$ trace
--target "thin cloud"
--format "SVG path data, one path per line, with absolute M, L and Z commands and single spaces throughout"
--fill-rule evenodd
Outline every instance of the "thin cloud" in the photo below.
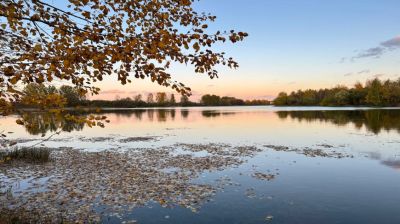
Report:
M 370 48 L 361 52 L 357 55 L 352 58 L 352 60 L 356 59 L 365 58 L 378 58 L 388 51 L 396 50 L 396 49 L 400 48 L 400 36 L 398 36 L 383 42 L 378 46 L 376 47 Z
M 352 76 L 354 74 L 352 73 L 348 73 L 344 74 L 345 77 Z
M 369 69 L 365 69 L 365 70 L 360 71 L 356 74 L 363 74 L 370 73 L 370 70 Z
M 134 95 L 140 94 L 145 95 L 152 93 L 154 94 L 154 92 L 144 91 L 128 91 L 127 94 Z
M 383 46 L 387 48 L 396 48 L 400 47 L 400 36 L 399 36 L 397 37 L 396 37 L 382 43 L 380 44 Z
M 378 46 L 380 47 L 376 47 L 368 49 L 360 53 L 356 56 L 352 58 L 352 60 L 357 59 L 363 58 L 367 58 L 371 57 L 378 58 L 384 53 L 385 49 L 384 47 Z
M 111 89 L 113 90 L 108 90 L 100 91 L 101 94 L 126 94 L 126 91 L 119 90 L 115 89 Z
M 351 72 L 349 73 L 344 74 L 345 77 L 352 76 L 356 74 L 359 75 L 363 74 L 367 74 L 371 72 L 370 71 L 369 69 L 365 69 L 363 70 L 362 70 L 356 73 Z

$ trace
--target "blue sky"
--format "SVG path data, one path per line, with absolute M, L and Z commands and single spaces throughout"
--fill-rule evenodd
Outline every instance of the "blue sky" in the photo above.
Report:
M 233 29 L 247 32 L 251 35 L 242 43 L 217 46 L 218 50 L 226 51 L 229 56 L 233 56 L 240 64 L 240 68 L 236 70 L 221 68 L 220 78 L 216 80 L 210 80 L 204 75 L 195 74 L 192 69 L 184 66 L 178 66 L 173 69 L 172 73 L 176 79 L 192 87 L 194 91 L 194 98 L 205 93 L 211 93 L 248 98 L 270 98 L 274 96 L 280 91 L 290 91 L 300 88 L 310 88 L 331 87 L 338 84 L 351 85 L 358 81 L 362 82 L 375 76 L 394 79 L 400 78 L 400 50 L 400 25 L 400 0 L 338 0 L 332 1 L 320 0 L 202 0 L 195 3 L 195 8 L 199 11 L 209 12 L 217 16 L 217 21 L 210 26 L 210 30 L 228 30 Z M 138 92 L 151 92 L 163 90 L 169 90 L 141 81 L 134 82 L 133 86 L 126 86 L 121 88 L 114 82 L 107 80 L 101 87 L 110 94 L 117 88 L 121 96 Z M 371 52 L 374 56 L 355 58 L 361 55 L 369 55 Z M 389 40 L 387 45 L 381 44 Z

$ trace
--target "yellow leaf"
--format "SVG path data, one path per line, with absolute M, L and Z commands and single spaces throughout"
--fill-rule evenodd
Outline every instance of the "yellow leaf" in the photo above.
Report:
M 90 18 L 90 12 L 86 11 L 82 13 L 83 16 L 88 19 Z
M 34 46 L 34 50 L 37 51 L 42 51 L 42 46 L 40 44 L 37 44 Z
M 196 42 L 193 46 L 193 47 L 196 51 L 196 52 L 200 50 L 200 47 L 198 43 Z

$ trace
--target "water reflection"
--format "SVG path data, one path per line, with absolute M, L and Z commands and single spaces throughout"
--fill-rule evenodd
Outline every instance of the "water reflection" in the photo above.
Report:
M 44 135 L 48 132 L 55 132 L 60 130 L 64 132 L 81 131 L 84 127 L 84 123 L 71 120 L 67 120 L 64 116 L 60 114 L 48 113 L 42 113 L 32 112 L 25 115 L 24 119 L 26 123 L 25 128 L 27 132 L 31 135 Z
M 107 109 L 100 112 L 95 113 L 101 115 L 108 115 L 112 114 L 114 117 L 114 115 L 118 118 L 135 118 L 135 120 L 140 121 L 145 119 L 146 118 L 150 121 L 164 122 L 170 120 L 174 120 L 176 116 L 176 109 L 170 109 L 126 109 L 121 110 L 117 109 L 115 110 L 111 110 Z M 184 117 L 188 117 L 190 112 L 189 110 L 183 110 L 182 108 L 181 112 L 181 116 Z M 81 112 L 82 115 L 89 113 L 87 112 Z
M 68 215 L 82 215 L 89 218 L 88 214 L 121 214 L 149 223 L 190 223 L 194 220 L 200 223 L 265 223 L 267 215 L 273 215 L 273 223 L 375 223 L 388 217 L 393 217 L 394 223 L 399 223 L 398 213 L 400 196 L 399 189 L 392 186 L 400 186 L 399 172 L 392 171 L 400 167 L 398 148 L 399 144 L 400 110 L 384 110 L 350 111 L 297 111 L 275 112 L 277 108 L 259 107 L 214 108 L 181 108 L 118 110 L 104 110 L 98 114 L 107 116 L 111 121 L 105 129 L 91 128 L 39 114 L 32 113 L 30 119 L 36 129 L 27 132 L 15 124 L 16 116 L 0 120 L 1 129 L 13 128 L 13 138 L 18 139 L 21 147 L 35 143 L 23 143 L 29 138 L 28 134 L 50 132 L 61 129 L 80 133 L 67 133 L 42 144 L 55 149 L 52 153 L 53 162 L 44 165 L 12 166 L 0 163 L 0 183 L 6 187 L 13 186 L 11 198 L 2 198 L 0 186 L 0 200 L 4 205 L 16 207 L 25 202 L 21 207 L 27 209 L 36 209 L 38 214 L 58 214 L 61 218 L 77 220 Z M 218 179 L 230 179 L 233 184 L 220 188 Z M 386 130 L 395 130 L 394 132 L 377 134 Z M 189 213 L 201 208 L 200 213 Z M 222 144 L 203 144 L 209 142 Z
M 189 115 L 189 110 L 181 110 L 181 116 L 182 118 L 187 119 Z
M 400 169 L 400 160 L 384 160 L 386 161 L 382 161 L 382 164 L 390 167 L 394 169 Z
M 375 134 L 379 134 L 383 130 L 388 131 L 395 130 L 400 133 L 400 110 L 357 110 L 335 111 L 279 111 L 275 112 L 267 111 L 261 113 L 270 113 L 274 114 L 284 121 L 290 119 L 302 122 L 328 122 L 340 127 L 345 125 L 352 124 L 358 129 L 365 127 L 366 130 Z M 215 118 L 222 121 L 227 116 L 232 117 L 237 116 L 239 120 L 244 116 L 240 112 L 236 112 L 220 110 L 204 110 L 174 109 L 146 109 L 124 110 L 105 110 L 96 114 L 113 118 L 111 125 L 117 125 L 119 120 L 126 118 L 135 122 L 151 122 L 164 123 L 170 121 L 184 121 L 188 119 L 204 119 Z M 26 120 L 29 125 L 25 126 L 27 132 L 31 135 L 44 135 L 49 132 L 64 131 L 62 132 L 82 131 L 85 126 L 84 124 L 71 120 L 67 120 L 61 115 L 33 112 L 26 115 Z M 75 112 L 72 114 L 84 116 L 90 112 Z M 254 113 L 248 116 L 250 118 L 257 113 L 260 115 L 261 112 L 247 112 L 247 113 Z M 257 119 L 262 119 L 262 116 Z
M 65 132 L 82 131 L 85 126 L 84 123 L 69 119 L 66 119 L 63 114 L 59 114 L 39 112 L 28 112 L 24 114 L 24 119 L 26 123 L 24 126 L 27 133 L 31 135 L 45 135 L 49 132 L 55 132 L 60 131 Z M 149 109 L 150 110 L 142 109 L 138 110 L 109 110 L 101 112 L 94 114 L 99 115 L 112 116 L 116 118 L 132 118 L 137 121 L 142 121 L 146 116 L 149 121 L 164 122 L 169 120 L 174 121 L 176 117 L 176 109 L 155 109 L 157 110 Z M 89 112 L 82 111 L 80 112 L 72 111 L 68 112 L 73 115 L 85 116 L 89 114 Z M 189 115 L 189 110 L 182 110 L 180 115 L 184 118 L 187 118 Z
M 279 111 L 275 113 L 281 118 L 285 120 L 289 118 L 296 120 L 300 122 L 304 121 L 309 122 L 328 122 L 334 124 L 338 126 L 342 126 L 352 123 L 358 130 L 364 127 L 369 131 L 375 134 L 379 134 L 383 130 L 387 131 L 394 130 L 398 131 L 400 133 L 400 110 L 349 110 L 347 111 Z
M 174 109 L 168 110 L 163 109 L 159 109 L 155 111 L 157 115 L 157 121 L 160 122 L 165 122 L 169 119 L 174 120 L 175 118 L 175 111 Z
M 230 115 L 234 115 L 236 113 L 234 112 L 229 112 L 214 110 L 205 110 L 203 111 L 202 112 L 202 116 L 206 118 L 217 117 Z
M 367 153 L 369 158 L 375 160 L 380 161 L 380 163 L 388 167 L 395 169 L 400 170 L 400 158 L 397 156 L 391 158 L 387 158 L 383 156 L 382 155 L 380 152 L 371 152 Z

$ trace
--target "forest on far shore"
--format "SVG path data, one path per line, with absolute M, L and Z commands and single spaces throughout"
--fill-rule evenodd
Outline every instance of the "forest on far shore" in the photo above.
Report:
M 311 89 L 294 91 L 289 94 L 282 92 L 274 99 L 273 104 L 277 106 L 400 106 L 400 79 L 395 81 L 389 80 L 381 80 L 378 78 L 366 81 L 365 84 L 358 82 L 351 88 L 344 86 L 339 86 L 329 89 L 323 89 L 315 90 Z
M 294 91 L 290 93 L 282 92 L 272 101 L 262 99 L 246 100 L 228 96 L 220 96 L 208 94 L 202 96 L 199 102 L 190 101 L 189 96 L 170 94 L 164 92 L 150 93 L 146 95 L 138 94 L 131 97 L 121 98 L 117 97 L 113 100 L 90 100 L 80 94 L 77 88 L 64 85 L 58 88 L 54 86 L 46 86 L 42 84 L 32 83 L 24 87 L 24 97 L 17 106 L 20 108 L 30 108 L 35 106 L 29 103 L 34 99 L 46 99 L 46 96 L 55 95 L 54 99 L 63 99 L 66 107 L 103 107 L 126 108 L 149 107 L 199 106 L 238 106 L 265 105 L 288 106 L 400 106 L 400 79 L 395 81 L 389 80 L 383 81 L 377 78 L 367 81 L 363 84 L 358 82 L 351 88 L 341 85 L 328 89 L 328 88 L 316 90 L 312 89 Z
M 46 86 L 42 84 L 31 83 L 25 86 L 23 90 L 24 96 L 16 107 L 23 108 L 36 108 L 36 104 L 32 103 L 32 99 L 62 99 L 64 106 L 71 107 L 102 107 L 125 108 L 150 107 L 198 106 L 222 106 L 269 105 L 271 101 L 265 100 L 245 100 L 227 96 L 220 96 L 207 94 L 202 96 L 200 102 L 196 102 L 190 101 L 189 97 L 185 95 L 179 95 L 179 99 L 175 94 L 168 94 L 164 92 L 150 93 L 146 95 L 138 94 L 131 97 L 127 97 L 123 98 L 117 97 L 113 100 L 90 100 L 80 94 L 78 89 L 71 86 L 63 85 L 58 88 L 54 86 Z

